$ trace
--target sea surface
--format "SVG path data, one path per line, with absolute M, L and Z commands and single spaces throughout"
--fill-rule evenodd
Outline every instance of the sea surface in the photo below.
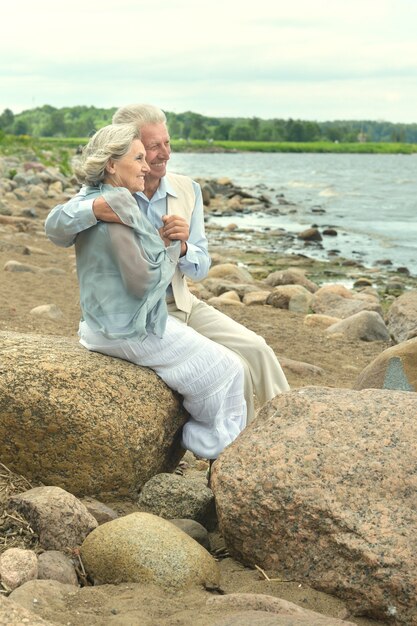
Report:
M 286 252 L 301 252 L 315 258 L 328 258 L 329 249 L 346 258 L 353 258 L 371 268 L 382 260 L 390 259 L 394 267 L 407 267 L 412 275 L 417 275 L 417 155 L 318 154 L 248 153 L 215 154 L 203 153 L 179 153 L 171 155 L 170 170 L 197 178 L 211 179 L 226 176 L 235 184 L 255 195 L 266 194 L 275 205 L 280 195 L 294 205 L 281 207 L 283 215 L 267 215 L 263 213 L 251 213 L 229 217 L 210 217 L 210 222 L 225 225 L 232 221 L 242 227 L 263 230 L 282 228 L 295 234 L 314 224 L 321 228 L 334 227 L 338 237 L 323 237 L 322 247 L 303 249 L 303 242 L 296 240 Z

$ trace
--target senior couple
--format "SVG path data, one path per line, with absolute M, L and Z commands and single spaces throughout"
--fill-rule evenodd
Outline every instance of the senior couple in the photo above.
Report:
M 207 275 L 211 263 L 204 228 L 204 216 L 201 189 L 196 182 L 185 176 L 166 172 L 171 150 L 165 114 L 155 106 L 136 104 L 123 107 L 116 112 L 110 125 L 101 129 L 90 139 L 74 169 L 82 188 L 78 194 L 67 203 L 54 208 L 48 216 L 45 225 L 47 235 L 55 244 L 66 247 L 75 243 L 82 316 L 79 329 L 80 342 L 86 348 L 152 368 L 170 387 L 180 393 L 190 417 L 183 429 L 182 445 L 204 459 L 214 460 L 254 416 L 254 394 L 260 406 L 290 387 L 273 351 L 262 338 L 190 293 L 186 279 L 201 280 Z

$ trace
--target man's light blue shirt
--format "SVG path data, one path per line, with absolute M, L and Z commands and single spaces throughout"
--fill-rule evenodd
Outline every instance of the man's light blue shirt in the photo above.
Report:
M 49 214 L 45 223 L 45 230 L 48 237 L 55 244 L 64 247 L 73 245 L 78 233 L 96 224 L 97 220 L 93 212 L 93 200 L 85 198 L 85 188 L 83 187 L 77 195 L 65 204 L 57 205 Z M 210 260 L 204 226 L 204 210 L 200 185 L 192 181 L 195 198 L 195 203 L 190 222 L 190 230 L 186 254 L 178 260 L 178 266 L 184 275 L 193 280 L 200 280 L 207 276 L 210 265 Z M 176 193 L 166 177 L 162 177 L 158 188 L 150 200 L 143 192 L 134 195 L 140 209 L 154 226 L 159 229 L 163 225 L 162 216 L 167 214 L 167 200 L 169 196 L 177 197 Z

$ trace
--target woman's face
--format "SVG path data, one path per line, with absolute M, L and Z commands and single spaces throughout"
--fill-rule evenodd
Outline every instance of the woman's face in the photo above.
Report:
M 114 186 L 126 187 L 132 194 L 136 192 L 143 191 L 145 183 L 144 178 L 150 169 L 145 159 L 145 150 L 143 144 L 139 139 L 135 139 L 132 143 L 129 152 L 121 158 L 116 160 L 110 159 L 106 167 L 107 175 L 104 182 L 108 183 Z

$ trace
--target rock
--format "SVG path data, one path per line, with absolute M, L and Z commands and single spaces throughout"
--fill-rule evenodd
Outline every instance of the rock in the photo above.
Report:
M 3 585 L 9 590 L 13 590 L 29 580 L 38 578 L 38 563 L 35 551 L 18 548 L 11 548 L 4 551 L 0 556 L 0 578 Z
M 71 585 L 64 584 L 54 580 L 38 580 L 29 581 L 25 583 L 10 594 L 9 599 L 27 611 L 42 612 L 43 619 L 51 620 L 55 624 L 62 624 L 61 620 L 58 622 L 54 620 L 56 616 L 67 611 L 67 602 L 68 596 L 74 596 L 78 589 Z M 32 626 L 31 620 L 27 626 Z
M 237 301 L 236 300 L 232 298 L 228 298 L 222 299 L 219 297 L 213 297 L 208 300 L 207 299 L 207 303 L 214 307 L 221 307 L 226 305 L 230 306 L 234 306 L 243 307 L 245 306 L 243 302 Z
M 43 171 L 45 170 L 45 166 L 37 161 L 30 161 L 23 163 L 23 168 L 25 171 L 32 170 L 39 172 Z
M 38 579 L 56 580 L 61 583 L 78 586 L 78 579 L 73 561 L 60 551 L 50 550 L 42 553 L 38 556 Z
M 391 278 L 386 282 L 385 287 L 385 293 L 394 296 L 399 296 L 404 291 L 406 287 L 404 283 L 401 279 L 395 278 Z
M 152 370 L 85 350 L 76 341 L 62 337 L 0 332 L 0 439 L 2 443 L 2 460 L 11 470 L 23 475 L 30 481 L 59 486 L 78 496 L 93 495 L 102 500 L 135 496 L 139 488 L 152 476 L 160 472 L 174 470 L 185 451 L 180 444 L 181 429 L 188 415 L 182 408 L 179 396 L 172 392 Z
M 110 507 L 95 499 L 90 497 L 82 498 L 82 502 L 85 506 L 89 512 L 97 521 L 99 525 L 115 519 L 119 517 L 118 513 Z
M 353 292 L 343 285 L 339 284 L 325 284 L 315 291 L 317 298 L 325 294 L 329 294 L 329 293 L 338 295 L 345 298 L 353 298 L 354 296 Z
M 53 320 L 58 320 L 62 319 L 64 315 L 61 309 L 57 305 L 53 304 L 48 304 L 44 305 L 40 305 L 32 309 L 30 312 L 31 315 L 42 317 L 46 317 Z
M 0 215 L 0 224 L 12 225 L 21 226 L 27 226 L 32 224 L 33 220 L 29 218 L 15 216 L 9 215 Z M 17 198 L 9 198 L 12 199 L 12 200 Z M 14 196 L 14 194 L 11 195 Z M 7 193 L 6 196 L 8 195 Z
M 36 254 L 44 256 L 51 256 L 52 252 L 46 251 L 40 248 L 32 246 L 25 246 L 23 252 L 23 254 L 27 255 Z
M 4 271 L 15 272 L 23 272 L 40 273 L 41 268 L 30 264 L 26 264 L 13 260 L 9 260 L 4 266 Z
M 273 287 L 280 285 L 291 285 L 298 284 L 304 287 L 312 293 L 317 291 L 318 287 L 315 283 L 306 278 L 303 271 L 295 268 L 293 269 L 274 271 L 268 275 L 264 282 Z
M 214 193 L 212 189 L 209 184 L 202 184 L 201 187 L 203 202 L 204 206 L 209 206 L 210 204 L 210 199 L 214 197 Z
M 279 359 L 281 365 L 284 369 L 289 370 L 296 374 L 301 375 L 312 375 L 320 376 L 324 374 L 326 371 L 322 368 L 311 364 L 290 359 L 286 357 L 281 356 Z
M 59 487 L 49 486 L 41 486 L 16 495 L 9 499 L 10 506 L 24 517 L 39 537 L 40 544 L 44 549 L 62 550 L 80 545 L 84 539 L 98 524 L 94 517 L 89 513 L 84 505 L 74 496 Z
M 379 304 L 379 297 L 377 293 L 372 293 L 374 292 L 373 288 L 364 288 L 366 289 L 362 289 L 358 292 L 355 292 L 354 299 L 356 300 L 360 300 L 371 303 L 377 305 Z
M 219 586 L 219 573 L 217 563 L 205 549 L 185 533 L 166 520 L 147 513 L 133 513 L 102 525 L 95 529 L 85 540 L 81 547 L 81 558 L 88 573 L 96 582 L 116 584 L 122 582 L 134 582 L 153 583 L 168 589 L 183 589 L 195 585 L 208 585 Z
M 312 295 L 306 288 L 301 285 L 284 285 L 282 286 L 278 286 L 274 288 L 268 297 L 266 303 L 276 308 L 287 309 L 293 312 L 306 313 L 309 311 Z
M 310 304 L 311 309 L 315 313 L 327 315 L 344 319 L 364 310 L 374 311 L 378 313 L 382 316 L 382 310 L 380 304 L 377 302 L 359 299 L 355 299 L 352 293 L 347 297 L 338 294 L 329 290 L 323 291 L 319 289 L 312 297 Z
M 397 272 L 404 275 L 409 276 L 410 274 L 410 272 L 408 268 L 403 266 L 399 266 L 401 267 L 397 267 Z
M 201 545 L 208 551 L 210 551 L 210 544 L 208 532 L 206 528 L 203 525 L 196 521 L 191 519 L 170 519 L 169 521 L 181 530 L 191 537 Z
M 414 338 L 391 347 L 385 350 L 364 369 L 360 374 L 355 384 L 355 389 L 375 388 L 380 389 L 392 389 L 417 392 L 417 339 Z
M 208 488 L 205 477 L 187 478 L 175 474 L 161 473 L 150 479 L 142 489 L 137 502 L 139 508 L 143 511 L 164 517 L 168 519 L 185 518 L 197 521 L 209 530 L 213 529 L 217 522 L 213 492 Z
M 231 263 L 223 263 L 210 268 L 208 275 L 209 278 L 226 279 L 233 282 L 242 283 L 253 283 L 254 281 L 249 271 L 243 268 Z
M 219 296 L 226 292 L 227 292 L 232 290 L 239 294 L 239 298 L 243 298 L 246 294 L 255 291 L 261 291 L 261 288 L 252 282 L 250 283 L 236 283 L 230 280 L 221 280 L 214 278 L 208 278 L 203 281 L 204 287 L 216 296 Z
M 301 624 L 323 626 L 354 626 L 352 622 L 343 621 L 339 619 L 326 616 L 304 608 L 286 600 L 265 594 L 245 593 L 232 593 L 219 596 L 214 596 L 208 599 L 206 604 L 209 606 L 232 609 L 237 609 L 241 611 L 240 615 L 245 616 L 249 612 L 254 614 L 250 616 L 255 619 L 257 615 L 262 617 L 266 614 L 277 616 L 290 616 L 299 617 L 306 621 L 299 622 Z M 297 622 L 289 621 L 283 622 L 270 622 L 271 624 L 297 624 Z M 227 617 L 215 623 L 219 625 L 227 623 Z M 259 623 L 255 621 L 251 622 L 247 621 L 248 625 Z M 234 621 L 234 623 L 238 626 L 240 622 Z M 229 617 L 237 618 L 235 614 Z
M 228 199 L 227 203 L 227 207 L 232 210 L 235 211 L 241 211 L 242 209 L 242 199 L 240 195 L 235 195 Z
M 314 227 L 312 227 L 302 231 L 297 234 L 297 237 L 306 241 L 321 241 L 322 237 L 318 229 Z
M 355 288 L 362 287 L 372 286 L 373 282 L 372 280 L 366 277 L 361 277 L 355 280 L 353 285 Z
M 387 313 L 386 320 L 389 331 L 394 340 L 398 343 L 405 341 L 415 335 L 417 327 L 417 290 L 411 290 L 404 293 L 397 298 L 390 307 Z
M 206 300 L 213 296 L 213 293 L 208 290 L 202 283 L 196 283 L 189 285 L 190 292 L 194 295 L 199 299 Z
M 216 297 L 212 297 L 207 300 L 207 303 L 213 306 L 230 305 L 239 305 L 243 306 L 243 304 L 240 300 L 239 295 L 234 291 L 230 291 L 222 294 Z
M 52 191 L 53 193 L 53 197 L 55 194 L 59 194 L 58 195 L 62 193 L 64 188 L 62 181 L 58 180 L 49 185 L 48 190 L 48 194 L 49 196 Z
M 249 306 L 258 305 L 262 305 L 266 304 L 267 299 L 271 291 L 252 291 L 245 294 L 242 301 L 245 305 Z
M 330 326 L 326 330 L 326 334 L 330 336 L 335 334 L 343 336 L 353 340 L 374 341 L 390 341 L 390 335 L 382 317 L 378 313 L 371 311 L 361 311 L 345 319 L 339 321 Z
M 217 179 L 216 180 L 217 185 L 224 187 L 231 187 L 233 184 L 230 178 L 226 177 L 221 177 Z
M 344 599 L 353 613 L 383 620 L 395 614 L 395 624 L 417 624 L 417 606 L 415 602 L 417 587 L 417 509 L 415 499 L 415 473 L 409 469 L 417 467 L 417 398 L 414 393 L 386 390 L 353 390 L 309 387 L 279 395 L 266 405 L 235 441 L 222 454 L 213 466 L 212 482 L 221 533 L 232 556 L 247 565 L 261 567 L 269 572 L 300 581 Z
M 2 202 L 0 202 L 0 215 L 3 216 L 11 216 L 12 214 L 12 213 L 11 209 Z
M 33 612 L 24 608 L 9 598 L 6 598 L 2 595 L 0 595 L 0 626 L 56 626 L 51 622 L 47 621 L 38 616 Z
M 25 217 L 32 218 L 37 218 L 38 216 L 35 209 L 31 208 L 25 208 L 24 210 L 23 208 L 20 214 Z
M 340 321 L 340 318 L 330 316 L 321 314 L 307 314 L 304 319 L 304 325 L 317 328 L 325 329 L 334 324 Z

